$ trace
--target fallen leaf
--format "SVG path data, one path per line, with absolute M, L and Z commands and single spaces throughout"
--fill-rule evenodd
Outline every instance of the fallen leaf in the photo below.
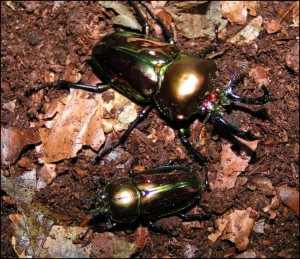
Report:
M 2 170 L 1 173 L 1 188 L 18 203 L 23 203 L 30 204 L 33 199 L 35 193 L 36 187 L 36 170 L 34 169 L 30 171 L 25 173 L 21 176 L 17 177 L 10 177 L 8 178 L 4 176 Z
M 135 242 L 140 249 L 143 250 L 147 243 L 148 239 L 149 232 L 147 227 L 144 227 L 140 224 L 136 229 L 134 233 L 134 238 Z
M 282 202 L 287 206 L 293 210 L 298 214 L 299 214 L 299 193 L 297 189 L 289 187 L 287 184 L 285 184 L 278 187 L 275 187 L 276 191 L 277 191 Z
M 9 102 L 2 105 L 2 108 L 7 110 L 13 113 L 14 113 L 16 106 L 16 99 L 12 101 L 9 101 Z
M 261 16 L 258 16 L 250 21 L 245 28 L 244 28 L 238 33 L 229 39 L 228 39 L 227 43 L 228 42 L 239 45 L 249 44 L 258 37 L 261 30 L 262 30 L 262 26 L 263 20 Z
M 251 208 L 247 208 L 247 210 L 236 210 L 231 213 L 232 214 L 226 215 L 227 222 L 228 222 L 225 228 L 222 233 L 222 240 L 229 240 L 234 243 L 236 247 L 239 251 L 243 251 L 247 249 L 249 242 L 249 238 L 248 238 L 253 228 L 255 221 L 255 217 L 257 217 L 258 213 L 254 210 Z
M 88 228 L 76 227 L 69 227 L 53 225 L 43 245 L 43 249 L 48 253 L 51 258 L 90 258 L 90 245 L 84 246 L 81 244 L 76 244 L 73 242 L 78 236 L 82 236 L 87 232 Z
M 297 1 L 294 6 L 292 10 L 292 14 L 293 22 L 292 26 L 295 27 L 299 27 L 299 1 Z
M 249 149 L 248 152 L 243 151 L 242 154 L 236 154 L 231 148 L 231 144 L 224 140 L 222 141 L 221 162 L 221 170 L 219 170 L 217 174 L 215 183 L 214 185 L 214 189 L 225 189 L 225 188 L 229 189 L 234 187 L 237 179 L 238 175 L 246 169 L 248 165 L 252 155 L 256 148 L 258 144 L 258 140 L 252 141 L 248 141 L 242 140 L 238 138 L 242 143 L 248 145 Z
M 19 204 L 18 208 L 23 214 L 11 214 L 9 217 L 12 222 L 13 233 L 12 242 L 13 247 L 18 256 L 24 258 L 50 258 L 48 251 L 43 248 L 43 245 L 46 239 L 51 228 L 55 221 L 55 215 L 50 212 L 47 208 L 42 205 L 35 202 L 30 204 Z
M 138 247 L 135 243 L 130 243 L 118 237 L 112 233 L 108 232 L 104 232 L 106 233 L 95 233 L 91 244 L 91 254 L 97 258 L 129 258 L 137 251 Z
M 45 164 L 38 170 L 37 175 L 37 179 L 36 190 L 38 191 L 43 188 L 44 188 L 53 181 L 56 176 L 57 175 L 55 170 L 56 166 L 55 164 Z
M 245 2 L 243 1 L 223 1 L 221 2 L 222 12 L 222 16 L 226 18 L 232 23 L 240 24 L 244 24 L 247 20 L 247 15 L 248 13 L 246 8 L 245 7 Z
M 272 199 L 271 204 L 264 208 L 263 209 L 264 212 L 268 212 L 270 215 L 270 219 L 275 219 L 276 215 L 276 212 L 279 207 L 280 201 L 278 195 L 275 195 Z
M 56 100 L 54 105 L 49 106 L 50 111 L 45 114 L 46 118 L 52 118 L 44 123 L 48 128 L 40 129 L 42 144 L 36 150 L 43 155 L 39 160 L 42 163 L 51 163 L 65 159 L 71 158 L 76 156 L 78 151 L 85 145 L 92 147 L 95 150 L 99 150 L 101 146 L 105 141 L 105 137 L 104 133 L 108 133 L 112 131 L 124 131 L 137 116 L 136 105 L 127 98 L 113 90 L 109 90 L 102 94 L 93 94 L 80 90 L 72 89 L 65 100 L 66 106 L 59 105 Z M 104 96 L 110 96 L 109 100 L 105 100 Z
M 120 15 L 118 15 L 114 16 L 112 20 L 114 24 L 116 24 L 124 26 L 133 29 L 137 30 L 142 31 L 142 27 L 135 17 L 133 13 L 124 3 L 117 1 L 99 1 L 98 3 L 105 8 L 110 8 L 112 9 Z
M 8 127 L 1 127 L 1 160 L 2 164 L 6 165 L 10 165 L 15 163 L 25 147 L 35 144 L 39 143 L 41 141 L 39 133 L 36 128 L 21 128 L 14 126 L 10 126 Z
M 279 21 L 272 19 L 274 20 L 268 21 L 266 23 L 266 29 L 269 34 L 272 34 L 277 32 L 280 31 L 281 27 L 281 25 Z
M 261 66 L 258 66 L 250 70 L 249 74 L 250 78 L 251 76 L 259 86 L 266 85 L 264 86 L 269 86 L 270 82 L 269 75 L 269 70 Z
M 177 28 L 182 32 L 185 37 L 190 38 L 196 38 L 200 37 L 215 38 L 216 36 L 216 27 L 220 31 L 227 25 L 228 21 L 222 18 L 220 2 L 216 1 L 181 1 L 183 2 L 168 5 L 164 9 L 169 13 L 170 13 Z
M 252 182 L 259 192 L 267 196 L 270 196 L 274 194 L 274 188 L 270 179 L 263 177 L 255 177 Z

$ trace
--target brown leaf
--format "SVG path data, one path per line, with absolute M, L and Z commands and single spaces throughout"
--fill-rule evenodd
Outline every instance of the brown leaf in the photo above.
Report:
M 272 19 L 274 20 L 268 21 L 266 23 L 266 29 L 269 34 L 275 33 L 279 31 L 281 29 L 281 25 L 279 21 Z
M 37 144 L 41 140 L 38 132 L 36 128 L 21 128 L 14 126 L 7 127 L 1 127 L 1 162 L 6 165 L 14 164 L 17 160 L 19 156 L 24 149 L 26 147 L 30 145 Z
M 124 240 L 109 232 L 104 232 L 106 233 L 95 233 L 92 242 L 91 253 L 98 258 L 128 258 L 132 256 L 137 250 L 138 248 L 136 244 L 127 242 Z
M 297 190 L 297 189 L 289 187 L 287 184 L 285 184 L 278 187 L 275 187 L 276 190 L 279 194 L 279 196 L 282 202 L 287 206 L 293 210 L 298 214 L 299 214 L 299 193 Z
M 249 243 L 249 238 L 248 238 L 253 228 L 256 219 L 252 218 L 257 216 L 257 212 L 251 208 L 246 209 L 248 210 L 236 210 L 230 214 L 226 216 L 227 223 L 222 235 L 222 240 L 227 239 L 225 240 L 229 240 L 234 243 L 235 243 L 236 248 L 240 251 L 242 251 L 246 250 Z
M 148 239 L 148 234 L 149 236 L 148 229 L 149 228 L 141 226 L 140 224 L 136 230 L 135 230 L 134 234 L 134 238 L 135 242 L 140 249 L 143 250 L 147 243 Z
M 112 130 L 121 131 L 127 128 L 130 123 L 136 118 L 137 114 L 135 109 L 136 105 L 122 95 L 112 90 L 107 91 L 103 94 L 93 94 L 83 91 L 73 89 L 65 100 L 66 105 L 64 106 L 56 102 L 49 107 L 50 112 L 46 111 L 45 118 L 51 118 L 51 120 L 45 121 L 46 128 L 40 129 L 42 143 L 38 151 L 44 155 L 39 162 L 50 163 L 55 162 L 63 159 L 75 157 L 84 144 L 91 147 L 95 150 L 99 150 L 101 146 L 105 141 L 105 137 L 104 132 L 111 132 Z M 102 97 L 110 95 L 112 97 L 106 100 Z
M 218 171 L 215 183 L 214 189 L 225 189 L 225 188 L 229 189 L 234 187 L 236 181 L 239 174 L 246 169 L 248 165 L 251 158 L 252 153 L 247 153 L 243 151 L 241 155 L 237 155 L 231 148 L 231 144 L 222 140 L 221 163 L 221 170 Z M 248 145 L 249 149 L 254 151 L 257 147 L 258 141 L 246 141 L 242 140 L 243 144 Z
M 250 70 L 249 75 L 250 77 L 254 78 L 255 82 L 260 86 L 262 85 L 269 86 L 270 82 L 269 75 L 269 70 L 261 66 L 258 66 Z

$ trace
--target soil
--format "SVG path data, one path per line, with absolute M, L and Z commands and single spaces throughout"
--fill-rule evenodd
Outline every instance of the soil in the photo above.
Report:
M 67 91 L 52 88 L 43 92 L 42 101 L 37 101 L 24 95 L 24 91 L 41 85 L 51 77 L 58 78 L 66 78 L 66 60 L 68 56 L 68 69 L 79 71 L 82 75 L 81 82 L 86 84 L 93 76 L 93 71 L 86 61 L 90 58 L 93 46 L 99 41 L 99 37 L 112 33 L 116 27 L 112 23 L 113 11 L 101 11 L 97 2 L 65 1 L 54 7 L 59 2 L 25 2 L 1 1 L 1 104 L 16 100 L 16 107 L 13 113 L 1 107 L 1 120 L 2 126 L 12 125 L 27 128 L 38 122 L 37 113 L 42 111 L 42 102 L 50 102 Z M 286 184 L 290 187 L 299 189 L 299 58 L 299 35 L 298 28 L 291 27 L 291 18 L 282 22 L 283 29 L 276 33 L 270 34 L 264 28 L 255 42 L 259 51 L 247 45 L 239 46 L 227 45 L 224 53 L 214 59 L 218 66 L 219 76 L 216 80 L 217 85 L 226 85 L 231 75 L 246 60 L 249 67 L 262 66 L 268 70 L 270 82 L 269 88 L 275 101 L 260 107 L 237 107 L 237 112 L 229 112 L 225 117 L 236 123 L 246 122 L 262 135 L 258 147 L 247 168 L 240 176 L 246 177 L 248 183 L 254 182 L 257 177 L 269 178 L 274 188 Z M 165 137 L 167 123 L 154 108 L 147 119 L 134 130 L 120 151 L 128 161 L 119 167 L 120 161 L 104 160 L 97 165 L 91 165 L 85 150 L 81 151 L 76 158 L 57 162 L 57 176 L 52 183 L 37 193 L 35 199 L 48 207 L 52 211 L 64 214 L 66 219 L 61 225 L 78 226 L 87 211 L 86 199 L 94 196 L 97 188 L 92 178 L 100 176 L 109 182 L 119 177 L 125 177 L 133 162 L 148 169 L 166 165 L 171 158 L 181 165 L 187 166 L 200 174 L 203 181 L 206 169 L 210 181 L 213 182 L 220 167 L 221 139 L 229 137 L 209 122 L 206 126 L 206 146 L 202 151 L 209 161 L 206 168 L 200 165 L 187 155 L 176 133 L 174 141 L 168 141 Z M 209 219 L 203 220 L 199 228 L 188 228 L 175 216 L 159 220 L 158 225 L 165 229 L 170 229 L 173 235 L 169 236 L 150 230 L 147 245 L 136 253 L 137 257 L 147 258 L 154 257 L 237 257 L 241 252 L 237 250 L 232 242 L 220 238 L 214 243 L 207 238 L 216 227 L 215 221 L 223 213 L 236 210 L 244 210 L 250 207 L 259 213 L 259 219 L 265 219 L 265 227 L 263 233 L 252 231 L 249 237 L 248 251 L 254 251 L 257 257 L 275 258 L 273 257 L 299 258 L 299 218 L 296 212 L 281 202 L 276 210 L 276 216 L 273 220 L 263 209 L 271 203 L 272 197 L 246 184 L 240 184 L 230 189 L 206 191 L 204 187 L 202 198 L 197 202 L 197 210 L 203 213 L 212 215 Z M 1 258 L 17 258 L 11 244 L 12 232 L 11 222 L 8 216 L 17 212 L 16 205 L 7 201 L 5 192 L 1 190 Z M 258 3 L 257 13 L 263 17 L 264 21 L 279 20 L 282 10 L 288 10 L 294 2 L 290 1 L 266 1 Z M 8 167 L 2 165 L 2 170 L 10 177 L 20 176 L 27 170 L 18 162 L 25 157 L 40 167 L 34 145 L 25 149 L 18 161 Z M 177 30 L 177 45 L 182 51 L 193 55 L 211 44 L 210 39 L 187 39 Z M 129 225 L 113 232 L 127 241 L 133 242 L 136 225 Z M 234 24 L 227 24 L 227 37 L 232 36 L 244 26 Z M 155 131 L 163 133 L 156 143 L 147 140 L 147 136 Z M 175 151 L 178 147 L 183 154 L 179 155 Z M 288 57 L 294 58 L 291 65 Z M 253 89 L 256 84 L 246 86 Z M 80 173 L 84 169 L 90 173 Z M 221 45 L 226 40 L 220 39 Z M 13 3 L 13 9 L 8 2 Z M 240 88 L 240 94 L 245 93 Z

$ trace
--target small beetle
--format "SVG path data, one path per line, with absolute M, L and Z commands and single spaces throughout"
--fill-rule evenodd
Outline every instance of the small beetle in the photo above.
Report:
M 216 75 L 217 68 L 214 60 L 184 54 L 175 46 L 172 38 L 164 25 L 149 9 L 145 3 L 141 3 L 162 28 L 165 36 L 169 42 L 164 42 L 152 39 L 146 35 L 126 31 L 113 33 L 106 36 L 93 48 L 91 62 L 93 69 L 103 82 L 95 86 L 73 83 L 61 80 L 47 84 L 32 90 L 34 91 L 51 86 L 70 87 L 100 92 L 112 87 L 116 89 L 134 101 L 146 106 L 121 137 L 118 142 L 98 154 L 93 163 L 97 162 L 119 145 L 124 144 L 130 133 L 149 113 L 154 106 L 158 109 L 161 115 L 171 124 L 177 128 L 181 141 L 191 155 L 202 164 L 206 164 L 206 159 L 189 143 L 189 132 L 188 128 L 195 116 L 206 115 L 205 122 L 209 119 L 221 125 L 233 134 L 247 140 L 254 140 L 258 138 L 249 130 L 245 132 L 232 125 L 222 117 L 224 110 L 223 106 L 229 105 L 235 102 L 250 104 L 264 104 L 272 100 L 271 95 L 266 87 L 263 87 L 264 94 L 257 98 L 249 98 L 240 96 L 233 92 L 234 79 L 241 68 L 234 73 L 226 89 L 220 90 L 214 86 L 213 81 Z M 144 23 L 144 32 L 150 31 L 147 22 L 134 2 L 128 1 L 133 6 L 138 16 Z
M 149 220 L 152 226 L 154 225 L 150 220 L 160 218 L 172 214 L 178 213 L 179 216 L 185 220 L 189 220 L 202 219 L 203 217 L 199 215 L 186 215 L 179 212 L 189 207 L 197 201 L 201 194 L 201 186 L 199 176 L 185 167 L 172 165 L 174 166 L 166 166 L 144 171 L 135 175 L 131 170 L 128 178 L 120 178 L 113 181 L 106 185 L 104 191 L 97 196 L 95 206 L 95 210 L 88 212 L 94 217 L 105 217 L 109 219 L 108 228 L 113 228 L 119 223 L 131 223 L 140 218 Z

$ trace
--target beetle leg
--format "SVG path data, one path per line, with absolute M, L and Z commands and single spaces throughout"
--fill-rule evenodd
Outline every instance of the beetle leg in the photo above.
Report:
M 252 134 L 251 129 L 249 129 L 246 131 L 241 130 L 236 127 L 227 121 L 221 116 L 216 113 L 212 113 L 212 115 L 211 117 L 213 122 L 216 122 L 222 124 L 225 128 L 227 130 L 233 134 L 243 139 L 250 141 L 256 140 L 260 138 L 261 137 L 255 136 L 256 135 Z
M 165 235 L 170 236 L 171 234 L 171 233 L 160 227 L 159 227 L 153 223 L 153 222 L 149 220 L 148 223 L 148 225 L 153 231 L 158 232 Z
M 129 5 L 131 5 L 134 9 L 137 15 L 139 20 L 140 20 L 141 23 L 142 21 L 142 30 L 146 38 L 150 37 L 149 36 L 149 25 L 147 21 L 143 15 L 141 11 L 135 3 L 131 1 L 128 1 Z
M 121 137 L 117 143 L 116 143 L 111 147 L 99 153 L 91 163 L 93 165 L 97 164 L 103 157 L 109 153 L 115 148 L 125 143 L 125 142 L 132 131 L 136 126 L 146 118 L 153 107 L 152 105 L 148 105 L 141 111 L 137 118 L 133 121 L 125 132 Z
M 195 159 L 202 164 L 206 164 L 206 158 L 205 158 L 193 147 L 189 141 L 188 136 L 189 138 L 189 130 L 187 129 L 180 129 L 178 132 L 179 137 L 182 143 L 186 148 L 189 153 L 194 156 Z
M 95 85 L 89 85 L 77 83 L 74 83 L 67 81 L 59 79 L 59 80 L 49 83 L 47 83 L 43 85 L 36 88 L 31 89 L 26 91 L 25 94 L 26 95 L 30 95 L 43 89 L 48 88 L 54 87 L 65 88 L 72 88 L 85 90 L 93 92 L 102 92 L 110 88 L 110 85 L 109 84 L 99 83 Z
M 193 221 L 198 220 L 200 221 L 206 219 L 208 219 L 212 216 L 209 214 L 205 214 L 203 215 L 199 214 L 189 215 L 183 213 L 179 213 L 177 214 L 182 220 L 187 221 Z
M 234 84 L 234 80 L 237 75 L 241 70 L 245 68 L 246 64 L 244 64 L 241 66 L 233 73 L 225 91 L 227 97 L 228 97 L 234 101 L 238 102 L 239 103 L 252 104 L 259 105 L 267 103 L 273 100 L 271 93 L 269 91 L 266 86 L 263 85 L 262 88 L 264 92 L 265 93 L 261 96 L 256 98 L 252 98 L 241 96 L 233 92 Z
M 175 43 L 173 38 L 171 34 L 163 22 L 153 13 L 145 3 L 144 1 L 141 1 L 141 4 L 145 7 L 147 11 L 156 22 L 158 23 L 162 30 L 165 38 L 170 44 L 174 44 Z

